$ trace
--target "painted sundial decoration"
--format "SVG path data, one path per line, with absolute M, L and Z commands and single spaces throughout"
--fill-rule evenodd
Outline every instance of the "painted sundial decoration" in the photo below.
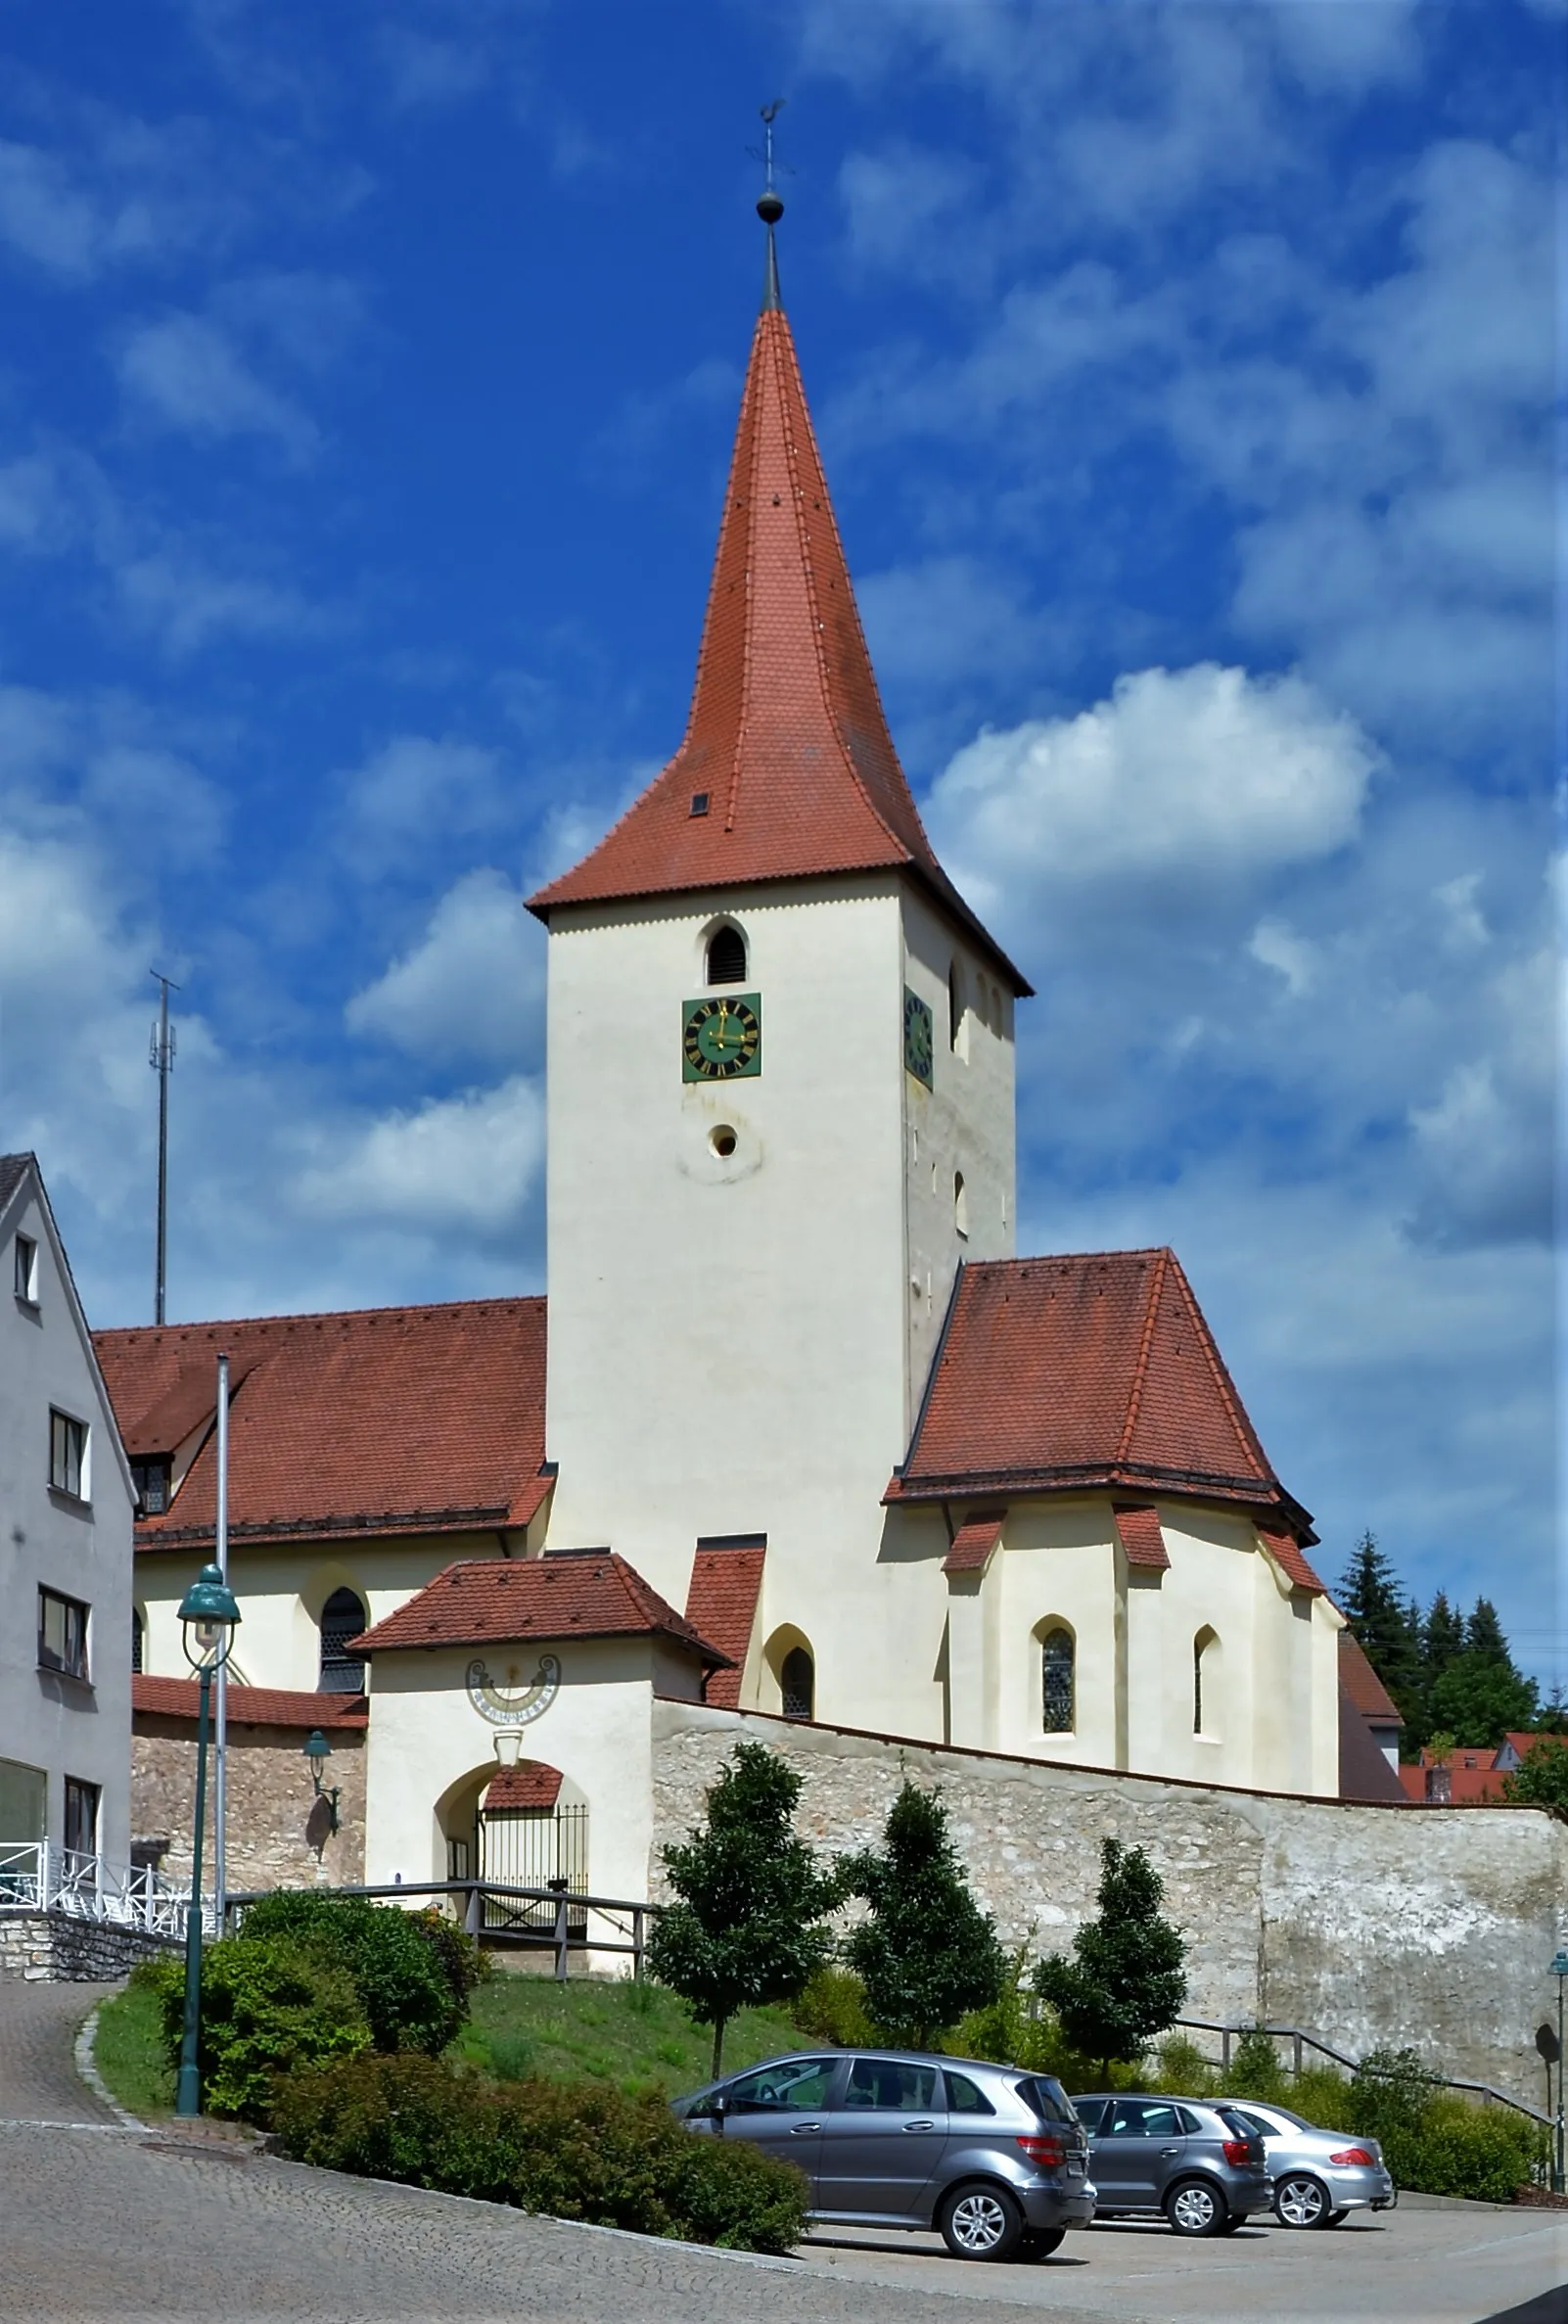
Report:
M 530 1724 L 548 1710 L 560 1690 L 561 1664 L 555 1654 L 540 1654 L 531 1674 L 524 1664 L 509 1663 L 502 1680 L 493 1679 L 484 1659 L 477 1657 L 469 1664 L 465 1680 L 471 1702 L 482 1717 L 499 1728 Z

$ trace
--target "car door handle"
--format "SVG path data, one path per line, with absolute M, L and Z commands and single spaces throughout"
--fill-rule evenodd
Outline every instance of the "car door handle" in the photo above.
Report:
M 820 2132 L 822 2126 L 819 2121 L 808 2121 L 791 2125 L 790 2136 L 796 2136 L 810 2133 Z
M 1162 2159 L 1169 2159 L 1179 2155 L 1182 2150 L 1179 2145 L 1170 2145 L 1162 2148 L 1161 2153 Z
M 924 2132 L 933 2130 L 936 2126 L 933 2119 L 919 2119 L 906 2122 L 903 2126 L 904 2132 Z

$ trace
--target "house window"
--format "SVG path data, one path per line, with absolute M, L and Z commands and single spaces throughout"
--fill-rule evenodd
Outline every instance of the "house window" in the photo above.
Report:
M 780 1679 L 783 1716 L 789 1720 L 809 1721 L 814 1717 L 814 1663 L 810 1652 L 805 1648 L 795 1647 L 784 1656 L 780 1672 Z
M 68 1855 L 90 1858 L 97 1854 L 100 1787 L 67 1775 L 65 1782 L 65 1818 L 64 1844 Z
M 1216 1720 L 1219 1707 L 1220 1643 L 1214 1629 L 1206 1627 L 1195 1636 L 1193 1651 L 1193 1733 L 1213 1739 L 1217 1735 Z
M 30 1305 L 37 1303 L 37 1245 L 33 1239 L 20 1233 L 15 1237 L 14 1252 L 14 1289 L 17 1298 Z
M 86 1604 L 43 1587 L 38 1592 L 38 1665 L 85 1682 L 89 1676 L 87 1648 L 89 1608 Z
M 710 985 L 736 985 L 745 983 L 747 975 L 747 946 L 742 932 L 732 924 L 725 924 L 715 931 L 709 944 L 707 959 L 707 977 Z
M 364 1660 L 348 1652 L 346 1642 L 362 1633 L 368 1626 L 365 1605 L 351 1589 L 339 1588 L 325 1601 L 320 1625 L 321 1642 L 319 1687 L 323 1692 L 356 1695 L 362 1691 Z
M 145 1619 L 139 1609 L 133 1607 L 131 1618 L 131 1670 L 134 1675 L 142 1675 L 144 1668 L 145 1645 Z
M 81 1500 L 87 1498 L 87 1460 L 88 1424 L 51 1408 L 50 1418 L 50 1460 L 49 1482 L 54 1490 Z
M 170 1503 L 171 1462 L 168 1456 L 155 1456 L 132 1461 L 131 1469 L 133 1483 L 142 1513 L 150 1516 L 165 1513 Z
M 1075 1645 L 1071 1632 L 1059 1626 L 1048 1631 L 1041 1646 L 1042 1707 L 1042 1729 L 1047 1734 L 1073 1732 L 1075 1725 Z

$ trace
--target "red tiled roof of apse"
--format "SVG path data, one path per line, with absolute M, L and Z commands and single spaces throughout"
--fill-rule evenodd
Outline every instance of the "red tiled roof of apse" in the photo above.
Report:
M 482 1803 L 484 1810 L 496 1812 L 534 1812 L 554 1809 L 563 1784 L 563 1772 L 545 1763 L 522 1760 L 515 1768 L 502 1768 L 486 1787 Z
M 1157 1510 L 1153 1506 L 1116 1504 L 1113 1512 L 1119 1538 L 1129 1564 L 1142 1569 L 1169 1570 L 1171 1561 L 1164 1538 Z
M 544 1457 L 545 1301 L 530 1297 L 98 1332 L 95 1343 L 122 1433 L 136 1454 L 170 1453 L 215 1413 L 216 1354 L 227 1351 L 231 1363 L 230 1536 L 237 1541 L 524 1526 L 551 1487 Z M 139 1549 L 191 1548 L 212 1539 L 216 1446 L 209 1430 L 168 1511 L 137 1524 Z
M 1007 1514 L 1005 1507 L 972 1513 L 956 1530 L 943 1568 L 945 1574 L 984 1570 L 1000 1538 Z
M 1326 1595 L 1323 1584 L 1305 1556 L 1295 1533 L 1283 1525 L 1260 1523 L 1258 1530 L 1264 1543 L 1291 1583 L 1296 1587 L 1315 1595 Z
M 586 858 L 530 898 L 530 908 L 545 919 L 557 906 L 880 868 L 906 868 L 961 922 L 1020 996 L 1031 989 L 956 892 L 930 845 L 892 740 L 863 635 L 787 318 L 769 307 L 758 319 L 742 401 L 685 737 L 674 758 Z
M 1244 1502 L 1312 1537 L 1306 1514 L 1283 1491 L 1245 1414 L 1181 1269 L 1168 1248 L 978 1263 L 962 1269 L 906 1462 L 889 1487 L 888 1500 L 945 1499 L 966 1491 L 1049 1491 L 1107 1484 Z
M 699 1543 L 687 1594 L 685 1618 L 703 1637 L 712 1641 L 728 1658 L 731 1667 L 715 1669 L 707 1685 L 705 1700 L 720 1707 L 737 1708 L 745 1662 L 753 1634 L 765 1558 L 765 1542 L 716 1545 Z
M 1338 1644 L 1340 1688 L 1363 1717 L 1382 1724 L 1403 1724 L 1401 1714 L 1360 1645 L 1349 1628 L 1340 1633 Z
M 227 1689 L 227 1715 L 230 1723 L 328 1729 L 364 1729 L 368 1721 L 368 1703 L 363 1696 L 255 1687 L 231 1681 Z M 132 1713 L 196 1720 L 199 1714 L 199 1680 L 138 1673 L 132 1676 Z
M 609 1551 L 513 1559 L 458 1560 L 348 1646 L 365 1654 L 391 1650 L 451 1645 L 552 1644 L 568 1639 L 663 1634 L 690 1648 L 712 1666 L 723 1667 L 730 1659 L 670 1606 L 623 1558 Z

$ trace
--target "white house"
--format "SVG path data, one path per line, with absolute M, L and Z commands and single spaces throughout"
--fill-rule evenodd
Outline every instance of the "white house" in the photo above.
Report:
M 629 1896 L 648 1882 L 647 1716 L 661 1692 L 928 1742 L 1241 1787 L 1339 1795 L 1339 1617 L 1310 1563 L 1311 1520 L 1273 1473 L 1175 1255 L 1166 1250 L 1015 1257 L 1014 1014 L 1030 988 L 949 881 L 925 835 L 881 709 L 785 317 L 772 274 L 752 348 L 685 741 L 669 765 L 586 859 L 529 900 L 548 933 L 548 1299 L 107 1334 L 101 1343 L 129 1442 L 155 1481 L 137 1558 L 151 1670 L 175 1674 L 173 1606 L 210 1544 L 212 1361 L 223 1343 L 235 1359 L 231 1543 L 248 1684 L 303 1691 L 369 1677 L 367 1876 L 428 1881 L 498 1845 L 492 1815 L 586 1815 L 592 1882 Z M 526 1725 L 531 1771 L 488 1789 L 508 1723 Z
M 0 1846 L 48 1840 L 68 1852 L 128 1862 L 130 1786 L 133 1484 L 105 1383 L 34 1155 L 0 1155 L 0 1251 L 10 1291 L 0 1310 Z

